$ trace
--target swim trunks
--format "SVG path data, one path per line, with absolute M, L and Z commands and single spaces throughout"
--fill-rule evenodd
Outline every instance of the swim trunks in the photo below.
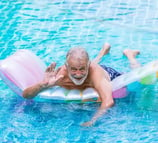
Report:
M 106 67 L 105 65 L 100 65 L 103 69 L 107 71 L 110 77 L 111 81 L 117 77 L 121 75 L 121 73 L 120 73 L 114 69 L 110 67 Z

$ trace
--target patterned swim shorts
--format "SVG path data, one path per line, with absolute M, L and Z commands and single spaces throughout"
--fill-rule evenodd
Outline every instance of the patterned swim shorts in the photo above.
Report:
M 107 71 L 110 77 L 111 81 L 117 77 L 121 75 L 123 75 L 114 69 L 110 67 L 106 67 L 105 65 L 100 65 L 103 69 Z

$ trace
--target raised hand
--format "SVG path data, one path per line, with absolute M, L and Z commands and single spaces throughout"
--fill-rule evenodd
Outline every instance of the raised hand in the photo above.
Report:
M 58 73 L 60 69 L 61 68 L 55 69 L 56 65 L 56 63 L 52 63 L 46 70 L 45 75 L 43 80 L 43 84 L 48 88 L 49 87 L 55 86 L 55 85 L 57 82 L 58 81 L 64 77 L 63 75 L 58 75 Z

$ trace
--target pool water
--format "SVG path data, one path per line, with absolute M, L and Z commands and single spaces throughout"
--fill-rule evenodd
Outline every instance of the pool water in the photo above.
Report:
M 122 72 L 126 72 L 130 71 L 128 60 L 122 54 L 122 50 L 126 48 L 137 49 L 142 52 L 138 57 L 140 64 L 145 64 L 151 61 L 158 59 L 158 54 L 157 50 L 158 44 L 158 15 L 157 11 L 158 5 L 158 1 L 146 0 L 127 0 L 126 2 L 123 0 L 115 1 L 117 0 L 102 0 L 98 1 L 94 0 L 53 0 L 33 0 L 23 0 L 11 1 L 0 0 L 0 7 L 1 11 L 0 18 L 0 61 L 20 49 L 27 49 L 31 50 L 43 60 L 48 65 L 53 61 L 57 62 L 57 66 L 63 65 L 65 59 L 65 55 L 70 47 L 77 46 L 85 47 L 89 53 L 91 60 L 95 57 L 105 42 L 109 42 L 112 47 L 110 53 L 103 58 L 101 62 Z M 67 143 L 71 142 L 84 143 L 127 143 L 131 142 L 142 143 L 153 143 L 158 142 L 158 84 L 145 86 L 136 82 L 128 86 L 130 92 L 127 97 L 120 99 L 115 99 L 115 106 L 108 110 L 106 114 L 92 127 L 82 127 L 80 124 L 90 119 L 98 108 L 99 104 L 94 103 L 84 104 L 77 104 L 73 103 L 65 104 L 57 104 L 49 102 L 37 102 L 25 100 L 14 93 L 8 88 L 4 82 L 0 78 L 0 141 L 5 143 L 21 143 L 25 142 L 32 143 Z

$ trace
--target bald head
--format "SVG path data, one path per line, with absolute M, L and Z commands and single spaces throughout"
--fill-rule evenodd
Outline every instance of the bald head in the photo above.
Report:
M 74 47 L 72 48 L 68 51 L 68 52 L 66 56 L 66 60 L 67 62 L 71 59 L 74 60 L 72 59 L 77 60 L 79 61 L 84 60 L 88 63 L 89 61 L 89 56 L 87 52 L 84 48 L 80 47 Z

